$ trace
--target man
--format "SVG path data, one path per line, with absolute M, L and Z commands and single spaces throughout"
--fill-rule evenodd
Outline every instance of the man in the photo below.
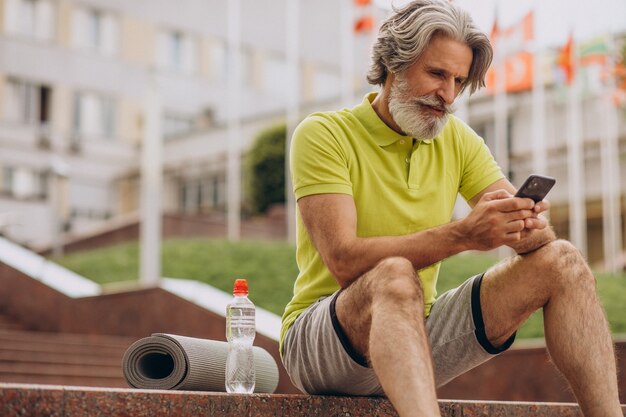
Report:
M 493 55 L 487 37 L 478 30 L 467 13 L 448 1 L 418 0 L 395 12 L 383 25 L 373 49 L 373 61 L 367 81 L 382 86 L 381 92 L 368 95 L 362 103 L 352 109 L 311 115 L 294 132 L 291 160 L 294 188 L 298 203 L 297 258 L 300 272 L 294 287 L 294 297 L 285 310 L 281 335 L 282 360 L 295 385 L 311 394 L 387 395 L 401 416 L 439 416 L 435 388 L 510 347 L 517 328 L 537 309 L 543 308 L 547 346 L 553 359 L 570 384 L 586 416 L 621 416 L 612 343 L 605 318 L 596 296 L 594 277 L 578 251 L 570 243 L 557 239 L 540 214 L 550 208 L 548 203 L 513 197 L 516 189 L 505 179 L 482 140 L 469 127 L 450 114 L 454 99 L 467 87 L 473 92 L 484 85 L 484 77 Z M 506 244 L 518 253 L 436 299 L 435 286 L 441 260 L 466 250 L 490 250 Z M 450 221 L 457 192 L 471 204 L 472 212 L 463 220 Z

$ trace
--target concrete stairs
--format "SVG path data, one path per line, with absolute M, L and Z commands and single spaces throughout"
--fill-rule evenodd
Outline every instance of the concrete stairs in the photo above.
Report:
M 122 375 L 121 364 L 122 357 L 125 351 L 135 339 L 125 337 L 42 332 L 29 330 L 23 325 L 5 314 L 0 313 L 0 382 L 113 387 L 128 387 Z

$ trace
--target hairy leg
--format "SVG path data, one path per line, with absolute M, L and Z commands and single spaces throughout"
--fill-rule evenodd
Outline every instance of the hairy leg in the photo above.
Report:
M 546 343 L 553 361 L 569 382 L 585 416 L 623 416 L 620 408 L 618 395 L 615 358 L 611 336 L 604 313 L 596 295 L 595 278 L 577 249 L 568 242 L 559 239 L 527 255 L 513 257 L 497 265 L 486 273 L 481 290 L 481 303 L 487 336 L 495 347 L 505 342 L 523 322 L 537 309 L 543 308 Z
M 432 362 L 423 316 L 423 299 L 421 287 L 411 263 L 403 258 L 387 258 L 379 263 L 376 267 L 361 277 L 338 296 L 336 307 L 337 317 L 353 348 L 369 360 L 386 394 L 396 409 L 400 416 L 440 416 L 436 395 Z

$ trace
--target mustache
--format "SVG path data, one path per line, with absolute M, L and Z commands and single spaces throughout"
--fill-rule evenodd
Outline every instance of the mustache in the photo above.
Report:
M 446 115 L 452 113 L 456 110 L 454 106 L 448 105 L 438 98 L 434 96 L 430 95 L 428 96 L 424 96 L 418 97 L 413 100 L 416 105 L 432 107 L 438 110 L 443 111 Z

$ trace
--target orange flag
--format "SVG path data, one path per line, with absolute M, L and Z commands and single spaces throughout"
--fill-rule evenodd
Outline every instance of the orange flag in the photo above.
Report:
M 374 26 L 374 20 L 372 16 L 370 15 L 366 15 L 357 19 L 354 24 L 354 30 L 357 34 L 358 33 L 368 32 L 372 30 Z
M 570 34 L 566 43 L 561 50 L 557 59 L 557 64 L 563 71 L 565 75 L 565 81 L 567 85 L 571 85 L 574 79 L 575 72 L 574 61 L 574 43 L 572 34 Z
M 528 90 L 532 88 L 533 76 L 533 54 L 528 50 L 529 44 L 534 38 L 534 12 L 530 11 L 516 24 L 508 28 L 500 28 L 495 20 L 491 33 L 491 41 L 497 55 L 504 58 L 505 92 L 516 92 Z M 493 95 L 496 91 L 496 77 L 501 76 L 498 72 L 493 63 L 486 76 L 487 91 Z
M 616 106 L 620 106 L 626 102 L 626 65 L 623 61 L 619 61 L 621 62 L 616 63 L 613 70 L 616 81 L 616 89 L 613 95 L 613 101 Z

